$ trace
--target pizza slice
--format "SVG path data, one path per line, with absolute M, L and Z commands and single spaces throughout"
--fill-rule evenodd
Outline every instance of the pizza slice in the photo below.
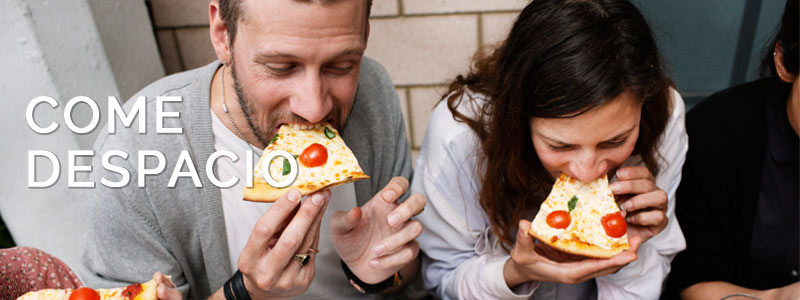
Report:
M 549 195 L 541 205 L 539 210 L 532 223 L 529 234 L 541 241 L 557 249 L 572 254 L 598 258 L 608 258 L 630 248 L 627 235 L 627 226 L 608 184 L 607 175 L 589 183 L 584 183 L 563 173 L 555 183 Z
M 153 280 L 143 283 L 138 283 L 132 284 L 126 287 L 107 289 L 94 289 L 83 287 L 76 289 L 44 289 L 36 291 L 31 291 L 21 296 L 16 300 L 157 300 L 157 283 Z
M 253 172 L 253 186 L 244 188 L 244 200 L 259 202 L 273 202 L 286 192 L 292 189 L 297 189 L 304 196 L 319 190 L 369 178 L 360 167 L 354 154 L 347 146 L 337 130 L 327 123 L 315 125 L 307 129 L 301 129 L 297 124 L 281 126 L 278 132 L 264 151 Z M 294 160 L 287 159 L 287 155 L 291 156 Z M 274 156 L 280 152 L 284 156 Z M 291 183 L 285 187 L 281 185 L 287 183 Z

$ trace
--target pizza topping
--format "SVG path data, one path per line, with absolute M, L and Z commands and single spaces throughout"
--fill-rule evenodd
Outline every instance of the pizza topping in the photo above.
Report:
M 546 218 L 546 222 L 550 227 L 558 229 L 564 229 L 568 227 L 571 221 L 570 215 L 567 211 L 561 210 L 557 210 L 550 213 Z
M 304 150 L 303 151 L 300 156 L 299 159 L 302 164 L 307 167 L 316 167 L 324 165 L 328 158 L 328 153 L 326 147 L 318 143 L 313 143 Z
M 626 233 L 627 229 L 627 225 L 624 219 L 619 212 L 606 214 L 601 221 L 604 229 L 607 235 L 611 237 L 618 238 L 622 237 Z
M 86 287 L 82 287 L 75 290 L 70 294 L 69 299 L 70 300 L 100 300 L 100 297 L 98 293 L 93 289 Z
M 333 139 L 336 135 L 332 130 L 327 127 L 324 128 L 324 133 L 327 138 L 329 139 Z
M 569 212 L 573 212 L 571 211 L 575 209 L 575 208 L 579 199 L 578 199 L 577 195 L 574 195 L 568 202 L 568 206 Z
M 271 138 L 270 144 L 274 144 L 279 138 L 279 134 L 275 134 L 272 139 Z
M 141 293 L 142 288 L 141 284 L 137 283 L 127 286 L 125 289 L 121 294 L 129 299 L 134 299 L 140 293 Z
M 284 159 L 283 162 L 282 171 L 282 175 L 284 175 L 284 176 L 290 173 L 291 171 L 291 165 L 288 159 Z

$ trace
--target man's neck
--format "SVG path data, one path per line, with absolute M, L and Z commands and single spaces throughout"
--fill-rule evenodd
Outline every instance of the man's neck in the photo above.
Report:
M 252 145 L 263 147 L 253 132 L 247 121 L 236 95 L 230 68 L 225 68 L 219 67 L 215 73 L 210 86 L 210 97 L 209 101 L 211 109 L 228 130 L 238 137 L 243 136 L 246 142 Z M 226 113 L 223 108 L 223 101 L 227 108 L 228 112 Z M 224 83 L 224 100 L 223 97 L 223 81 Z M 231 123 L 232 120 L 235 124 Z

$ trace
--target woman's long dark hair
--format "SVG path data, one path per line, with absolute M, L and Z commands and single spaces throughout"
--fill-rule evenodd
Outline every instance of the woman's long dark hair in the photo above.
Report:
M 798 30 L 798 16 L 800 8 L 798 4 L 799 0 L 787 0 L 781 20 L 780 26 L 774 37 L 764 51 L 760 68 L 760 74 L 765 77 L 772 76 L 777 76 L 776 67 L 774 61 L 773 54 L 775 50 L 775 46 L 780 43 L 783 50 L 783 59 L 782 63 L 788 72 L 794 75 L 798 75 L 798 60 L 800 55 L 800 51 L 798 41 L 799 35 Z
M 518 221 L 537 209 L 555 181 L 541 163 L 532 144 L 529 124 L 531 118 L 570 118 L 604 104 L 626 91 L 631 92 L 642 105 L 640 133 L 633 153 L 641 156 L 646 167 L 655 175 L 659 172 L 657 143 L 664 130 L 670 114 L 669 88 L 672 83 L 664 74 L 658 50 L 650 28 L 641 14 L 632 4 L 624 0 L 535 0 L 522 11 L 505 41 L 487 56 L 477 56 L 469 75 L 456 77 L 444 99 L 456 120 L 466 123 L 477 135 L 481 142 L 480 164 L 482 186 L 479 195 L 480 204 L 489 217 L 493 232 L 498 236 L 502 246 L 507 249 L 513 244 L 512 238 Z M 477 117 L 470 117 L 457 110 L 462 101 L 475 101 L 467 94 L 467 90 L 485 95 L 489 98 L 480 109 Z

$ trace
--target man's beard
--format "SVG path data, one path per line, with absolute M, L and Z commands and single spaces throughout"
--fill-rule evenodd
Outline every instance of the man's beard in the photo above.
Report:
M 275 110 L 264 116 L 252 100 L 247 95 L 244 91 L 237 78 L 235 65 L 232 60 L 230 66 L 234 84 L 234 89 L 237 96 L 237 100 L 244 114 L 250 128 L 263 148 L 268 145 L 267 141 L 272 139 L 272 136 L 276 133 L 275 128 L 279 122 L 298 122 L 308 122 L 306 119 L 291 112 L 285 113 Z M 341 108 L 334 104 L 331 110 L 323 121 L 330 120 L 333 126 L 341 130 L 340 117 Z

